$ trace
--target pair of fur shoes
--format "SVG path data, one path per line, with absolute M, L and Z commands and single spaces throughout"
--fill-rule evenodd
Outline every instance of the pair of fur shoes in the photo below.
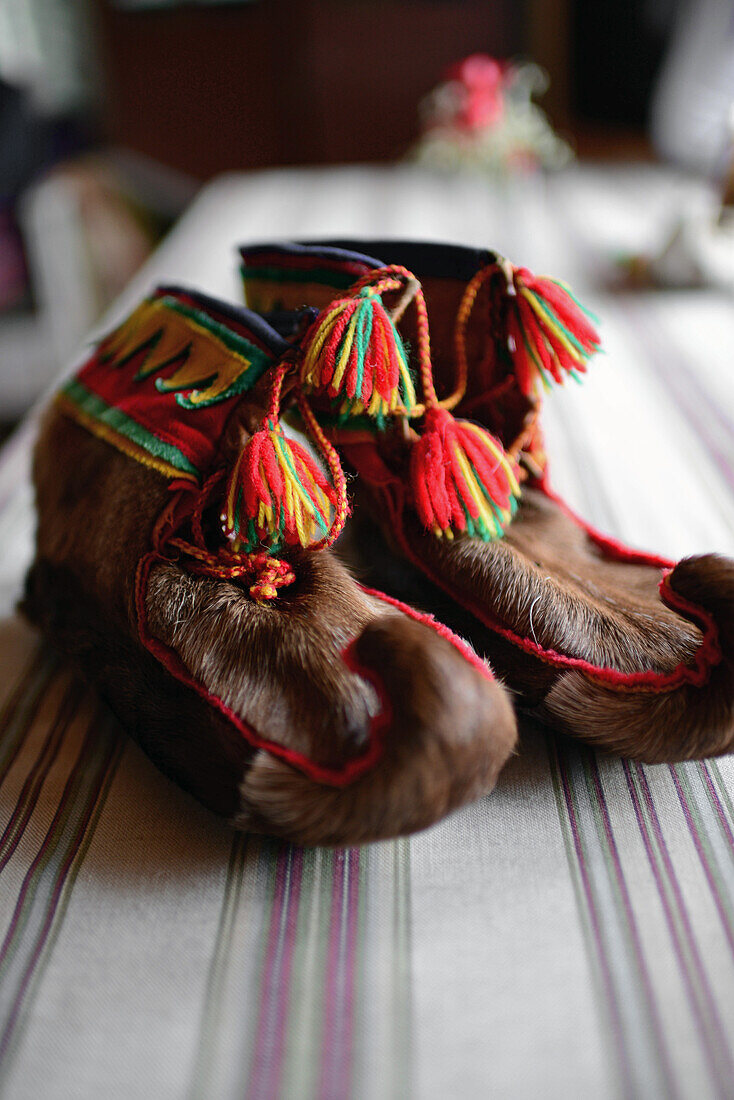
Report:
M 632 551 L 590 529 L 551 491 L 540 425 L 540 388 L 584 372 L 599 343 L 593 323 L 568 289 L 483 250 L 394 242 L 262 245 L 241 250 L 248 308 L 227 305 L 190 290 L 161 287 L 106 339 L 58 395 L 46 414 L 34 456 L 39 538 L 23 601 L 27 614 L 57 646 L 74 657 L 125 726 L 162 771 L 236 826 L 310 844 L 351 844 L 419 830 L 490 790 L 517 741 L 516 709 L 531 711 L 565 734 L 650 763 L 700 757 L 730 750 L 734 736 L 732 649 L 734 567 L 714 554 L 673 563 Z M 473 645 L 397 597 L 419 602 L 457 624 Z

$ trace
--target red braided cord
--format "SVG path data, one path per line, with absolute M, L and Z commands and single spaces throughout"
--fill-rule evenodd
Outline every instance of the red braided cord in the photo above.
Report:
M 495 261 L 478 270 L 467 285 L 463 294 L 457 314 L 454 331 L 454 341 L 456 372 L 456 386 L 453 394 L 442 403 L 444 408 L 452 409 L 460 402 L 465 395 L 468 377 L 468 363 L 466 349 L 466 327 L 473 311 L 478 293 L 483 284 L 500 270 Z
M 269 420 L 275 423 L 279 420 L 282 388 L 284 379 L 287 373 L 294 369 L 295 360 L 294 355 L 291 353 L 277 365 L 274 371 L 269 403 L 267 411 L 260 427 L 266 427 Z

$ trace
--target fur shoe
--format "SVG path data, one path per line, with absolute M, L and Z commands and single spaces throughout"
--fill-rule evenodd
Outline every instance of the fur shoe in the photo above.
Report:
M 591 529 L 558 498 L 548 481 L 539 416 L 541 387 L 582 373 L 599 344 L 593 321 L 563 285 L 514 267 L 496 253 L 453 246 L 392 242 L 250 245 L 241 250 L 247 300 L 255 310 L 272 313 L 283 329 L 300 325 L 301 379 L 318 409 L 320 421 L 358 478 L 361 502 L 394 550 L 434 586 L 422 598 L 447 621 L 459 623 L 519 697 L 521 705 L 535 711 L 565 733 L 647 762 L 671 761 L 726 752 L 734 746 L 734 562 L 711 554 L 677 563 L 631 550 Z M 416 595 L 414 577 L 404 570 L 393 588 Z M 304 305 L 321 311 L 310 323 L 295 312 Z
M 37 554 L 26 584 L 25 611 L 60 649 L 75 658 L 123 723 L 161 770 L 234 825 L 307 843 L 348 844 L 419 830 L 490 789 L 516 741 L 515 717 L 506 692 L 472 651 L 438 622 L 356 582 L 331 550 L 347 516 L 346 484 L 337 455 L 316 422 L 296 376 L 291 345 L 257 315 L 180 289 L 163 287 L 103 342 L 47 410 L 35 452 L 34 474 L 38 514 Z M 284 428 L 280 412 L 297 402 L 307 434 L 300 438 Z

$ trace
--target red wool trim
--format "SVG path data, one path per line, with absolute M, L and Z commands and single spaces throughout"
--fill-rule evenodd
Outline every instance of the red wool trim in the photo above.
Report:
M 683 617 L 692 619 L 698 623 L 702 631 L 703 638 L 696 655 L 695 663 L 700 669 L 701 682 L 691 681 L 700 686 L 707 681 L 710 667 L 718 665 L 723 659 L 723 652 L 720 644 L 718 627 L 712 615 L 701 607 L 686 599 L 670 585 L 671 570 L 665 572 L 659 586 L 662 601 L 673 610 L 681 613 Z

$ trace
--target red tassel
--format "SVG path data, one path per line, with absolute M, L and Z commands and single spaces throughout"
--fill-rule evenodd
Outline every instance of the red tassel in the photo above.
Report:
M 510 289 L 508 294 L 507 329 L 519 385 L 523 393 L 530 396 L 539 380 L 548 389 L 551 380 L 561 384 L 568 373 L 573 376 L 586 372 L 588 359 L 600 348 L 600 341 L 590 315 L 563 284 L 545 277 L 537 277 L 525 268 L 510 269 Z
M 276 552 L 286 545 L 308 546 L 329 534 L 331 508 L 336 502 L 335 492 L 319 465 L 307 450 L 297 442 L 285 436 L 279 424 L 269 421 L 252 436 L 243 449 L 229 477 L 222 520 L 225 534 L 243 544 L 248 553 L 264 547 Z
M 416 509 L 422 524 L 439 537 L 453 538 L 454 532 L 478 536 L 486 541 L 500 537 L 514 514 L 520 490 L 517 478 L 517 468 L 498 440 L 481 427 L 467 421 L 457 420 L 445 409 L 433 407 L 426 411 L 424 433 L 411 450 L 410 476 Z

